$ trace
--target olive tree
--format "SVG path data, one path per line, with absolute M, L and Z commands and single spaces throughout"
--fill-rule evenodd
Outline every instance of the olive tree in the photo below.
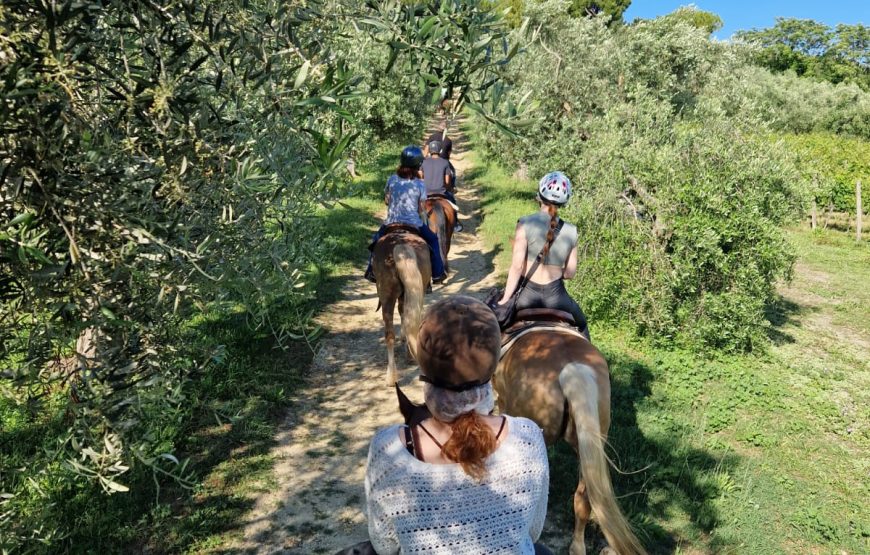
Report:
M 312 220 L 317 204 L 327 204 L 345 191 L 345 155 L 373 122 L 364 118 L 360 100 L 378 94 L 353 56 L 353 46 L 376 40 L 388 62 L 368 74 L 385 80 L 395 65 L 416 73 L 418 89 L 393 91 L 397 97 L 415 102 L 415 115 L 426 106 L 416 99 L 445 89 L 488 110 L 496 76 L 511 55 L 498 17 L 468 2 L 298 2 L 272 0 L 162 1 L 9 0 L 0 7 L 0 289 L 0 393 L 6 401 L 33 415 L 59 415 L 58 447 L 31 472 L 62 472 L 99 483 L 107 493 L 127 491 L 123 476 L 134 464 L 189 483 L 189 473 L 172 452 L 173 438 L 161 435 L 162 423 L 186 418 L 190 410 L 184 387 L 223 355 L 182 341 L 183 326 L 195 315 L 225 305 L 247 312 L 249 325 L 273 334 L 279 344 L 308 338 L 313 330 L 299 304 L 316 293 L 308 282 L 309 272 L 322 255 Z M 16 499 L 44 495 L 43 486 L 19 473 L 0 474 L 2 536 L 50 542 L 51 527 L 28 527 L 40 517 L 21 518 Z

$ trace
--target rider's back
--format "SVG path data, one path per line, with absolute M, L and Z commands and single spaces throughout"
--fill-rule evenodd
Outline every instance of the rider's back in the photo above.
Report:
M 442 158 L 435 156 L 431 156 L 425 159 L 421 167 L 424 177 L 427 195 L 442 194 L 446 191 L 445 178 L 449 171 L 450 166 L 448 161 Z
M 418 227 L 423 225 L 419 210 L 419 203 L 427 197 L 423 183 L 418 179 L 404 179 L 394 174 L 389 179 L 385 188 L 390 197 L 386 223 L 400 223 Z
M 546 512 L 549 468 L 543 438 L 537 425 L 528 419 L 508 417 L 508 437 L 486 461 L 487 475 L 480 482 L 465 474 L 459 464 L 432 464 L 419 461 L 407 451 L 396 426 L 381 430 L 374 439 L 370 448 L 366 484 L 370 538 L 378 553 L 415 552 L 450 555 L 456 554 L 507 553 L 530 554 L 534 552 L 533 539 L 540 535 Z
M 551 219 L 545 212 L 538 212 L 521 218 L 519 222 L 523 228 L 527 243 L 527 266 L 531 265 L 545 244 L 550 227 Z M 542 264 L 549 266 L 564 267 L 573 249 L 577 243 L 578 234 L 576 226 L 565 222 L 543 261 Z

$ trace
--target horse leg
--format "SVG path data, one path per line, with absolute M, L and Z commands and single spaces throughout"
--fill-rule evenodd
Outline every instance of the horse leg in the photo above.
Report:
M 404 302 L 404 293 L 398 297 L 398 310 L 400 317 L 400 333 L 399 338 L 400 342 L 404 342 L 406 339 L 405 329 Z
M 383 302 L 382 313 L 385 329 L 385 338 L 387 350 L 387 383 L 391 386 L 397 382 L 398 376 L 394 352 L 395 334 L 393 318 L 396 300 L 394 296 L 391 296 Z
M 574 531 L 570 548 L 570 555 L 585 555 L 586 551 L 585 546 L 585 528 L 589 520 L 591 512 L 591 506 L 587 494 L 585 480 L 581 477 L 574 495 L 574 502 L 575 524 Z

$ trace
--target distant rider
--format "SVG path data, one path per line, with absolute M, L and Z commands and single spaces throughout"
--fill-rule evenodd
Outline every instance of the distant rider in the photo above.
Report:
M 419 169 L 424 159 L 421 149 L 415 145 L 403 148 L 400 159 L 400 165 L 394 175 L 390 176 L 385 187 L 385 202 L 389 208 L 385 222 L 374 235 L 370 250 L 384 234 L 387 225 L 396 223 L 403 224 L 417 228 L 420 234 L 426 241 L 429 247 L 432 267 L 433 282 L 439 283 L 445 279 L 446 275 L 437 236 L 427 225 L 421 215 L 425 213 L 425 201 L 427 197 L 425 185 L 419 178 Z M 365 273 L 365 278 L 375 283 L 370 254 L 368 266 Z
M 438 195 L 445 196 L 455 207 L 456 201 L 454 193 L 455 189 L 455 170 L 449 160 L 441 156 L 443 145 L 441 140 L 433 140 L 427 145 L 429 154 L 422 164 L 421 169 L 426 188 L 427 196 Z M 458 220 L 458 213 L 454 208 L 454 231 L 461 231 L 462 227 Z

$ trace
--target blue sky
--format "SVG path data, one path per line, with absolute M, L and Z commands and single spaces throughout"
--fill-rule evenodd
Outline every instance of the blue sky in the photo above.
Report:
M 776 17 L 791 17 L 815 20 L 832 26 L 841 23 L 870 25 L 870 0 L 700 0 L 691 1 L 657 0 L 633 0 L 624 16 L 625 21 L 630 21 L 636 18 L 651 18 L 669 13 L 682 5 L 695 4 L 698 8 L 716 13 L 723 19 L 724 27 L 714 35 L 720 39 L 727 39 L 739 30 L 770 27 L 774 25 Z

